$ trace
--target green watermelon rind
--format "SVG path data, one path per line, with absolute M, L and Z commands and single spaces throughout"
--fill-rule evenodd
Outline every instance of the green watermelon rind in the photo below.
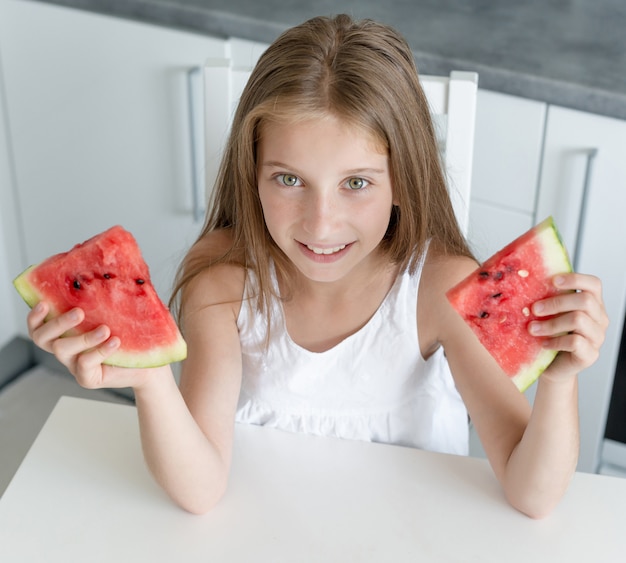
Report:
M 534 361 L 521 368 L 516 375 L 511 378 L 511 380 L 521 392 L 526 391 L 539 377 L 549 366 L 558 355 L 558 351 L 545 349 L 538 353 Z
M 27 280 L 28 275 L 36 266 L 32 265 L 22 272 L 18 277 L 13 280 L 13 284 L 24 301 L 32 308 L 41 300 L 41 296 L 37 293 L 32 285 Z
M 556 275 L 560 273 L 566 273 L 574 271 L 567 251 L 561 236 L 552 217 L 549 217 L 535 227 L 537 238 L 543 246 L 544 262 L 550 275 Z
M 187 355 L 187 349 L 185 341 L 180 336 L 176 344 L 165 348 L 160 346 L 158 349 L 139 352 L 117 352 L 112 355 L 103 361 L 104 364 L 114 366 L 128 368 L 147 368 L 158 367 L 184 360 Z
M 161 346 L 157 348 L 135 352 L 118 351 L 104 360 L 103 364 L 119 367 L 130 368 L 150 368 L 163 366 L 184 360 L 187 356 L 187 345 L 180 334 L 176 343 L 170 346 L 165 347 Z
M 158 367 L 184 360 L 187 355 L 187 344 L 179 333 L 178 340 L 173 345 L 166 347 L 161 346 L 157 348 L 133 352 L 119 351 L 114 353 L 102 362 L 107 365 L 128 368 L 145 368 Z M 22 298 L 31 309 L 41 301 L 42 297 L 28 280 L 28 275 L 37 265 L 31 265 L 13 280 L 13 284 Z M 58 311 L 53 310 L 47 315 L 46 321 L 58 316 Z M 70 331 L 66 336 L 80 334 L 76 331 Z

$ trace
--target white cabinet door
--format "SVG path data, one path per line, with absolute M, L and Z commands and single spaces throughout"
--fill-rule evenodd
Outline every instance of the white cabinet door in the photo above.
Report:
M 534 214 L 515 209 L 502 207 L 480 200 L 472 199 L 470 206 L 470 220 L 468 237 L 477 259 L 482 262 L 490 256 L 533 226 Z
M 224 40 L 216 39 L 25 0 L 0 0 L 0 40 L 8 115 L 25 251 L 22 267 L 65 249 L 116 223 L 132 231 L 142 248 L 160 295 L 167 299 L 175 270 L 182 255 L 202 226 L 192 218 L 192 166 L 189 115 L 188 70 L 201 65 L 207 57 L 224 57 Z
M 483 260 L 532 226 L 535 219 L 535 203 L 545 122 L 546 104 L 517 97 L 478 89 L 474 158 L 471 193 L 469 237 L 478 258 Z
M 611 322 L 599 360 L 580 376 L 581 453 L 579 467 L 582 471 L 596 471 L 598 464 L 598 453 L 601 445 L 625 312 L 626 292 L 626 122 L 559 107 L 550 107 L 547 122 L 544 158 L 537 213 L 553 215 L 572 254 L 578 245 L 578 255 L 574 257 L 579 271 L 597 275 L 602 279 L 605 303 Z M 581 204 L 584 199 L 586 203 L 581 214 Z

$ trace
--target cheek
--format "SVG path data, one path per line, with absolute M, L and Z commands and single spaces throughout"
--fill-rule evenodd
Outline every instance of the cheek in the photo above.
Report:
M 363 209 L 360 215 L 363 221 L 368 222 L 372 230 L 379 231 L 384 234 L 387 230 L 391 219 L 393 206 L 392 200 L 382 199 L 370 205 L 367 209 Z
M 266 188 L 261 184 L 258 188 L 258 193 L 259 199 L 264 216 L 266 216 L 271 213 L 272 209 L 275 204 L 272 200 L 271 195 L 271 191 Z
M 267 228 L 274 240 L 276 240 L 277 231 L 287 218 L 288 216 L 288 211 L 285 205 L 281 204 L 280 198 L 272 197 L 271 193 L 261 188 L 259 190 L 259 197 L 264 218 Z

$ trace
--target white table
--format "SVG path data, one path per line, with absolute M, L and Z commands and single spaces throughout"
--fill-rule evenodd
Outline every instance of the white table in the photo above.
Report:
M 203 516 L 193 516 L 176 507 L 153 482 L 142 461 L 135 407 L 64 397 L 58 403 L 0 502 L 0 561 L 8 563 L 29 562 L 230 562 L 335 562 L 371 561 L 395 563 L 406 561 L 528 563 L 567 561 L 612 563 L 626 561 L 626 479 L 577 473 L 564 500 L 550 517 L 536 522 L 508 506 L 485 460 L 430 453 L 407 448 L 307 436 L 251 426 L 237 425 L 232 473 L 228 493 L 214 510 Z

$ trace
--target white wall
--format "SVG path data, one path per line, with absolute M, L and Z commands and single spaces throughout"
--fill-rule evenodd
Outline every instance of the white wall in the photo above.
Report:
M 0 36 L 0 348 L 14 336 L 18 333 L 25 333 L 25 318 L 27 309 L 13 288 L 12 281 L 25 266 L 21 257 L 19 230 L 20 219 L 15 199 L 15 181 L 11 156 L 9 131 L 2 73 L 1 40 Z
M 14 336 L 17 331 L 17 327 L 16 316 L 13 303 L 13 297 L 10 292 L 12 291 L 12 278 L 10 274 L 6 252 L 6 247 L 3 230 L 0 227 L 0 330 L 0 349 Z M 0 222 L 2 217 L 0 215 Z

